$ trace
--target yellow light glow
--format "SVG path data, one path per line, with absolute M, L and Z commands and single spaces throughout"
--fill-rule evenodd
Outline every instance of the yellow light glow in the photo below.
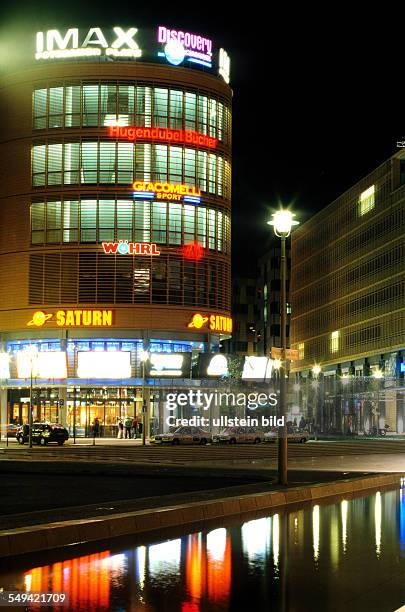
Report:
M 319 558 L 320 534 L 320 513 L 319 506 L 315 505 L 313 508 L 312 520 L 313 536 L 313 549 L 314 559 L 316 563 Z
M 381 493 L 377 491 L 375 501 L 375 534 L 376 554 L 379 558 L 381 551 L 381 541 L 382 519 L 381 494 Z
M 346 552 L 347 536 L 347 523 L 348 505 L 348 501 L 344 499 L 341 503 L 341 508 L 342 530 L 342 538 L 343 552 Z
M 312 369 L 312 373 L 316 376 L 318 376 L 321 372 L 321 367 L 319 365 L 315 364 Z
M 131 371 L 130 352 L 120 351 L 78 351 L 78 357 L 77 376 L 80 378 L 103 378 L 107 379 L 124 378 L 131 378 Z
M 378 369 L 373 372 L 373 377 L 377 379 L 380 379 L 384 377 L 384 373 L 379 369 Z
M 276 570 L 278 570 L 279 558 L 280 535 L 279 516 L 278 514 L 275 514 L 272 519 L 273 523 L 272 534 L 273 556 L 273 560 Z
M 279 369 L 281 368 L 282 363 L 280 359 L 274 359 L 273 362 L 273 367 L 278 370 Z

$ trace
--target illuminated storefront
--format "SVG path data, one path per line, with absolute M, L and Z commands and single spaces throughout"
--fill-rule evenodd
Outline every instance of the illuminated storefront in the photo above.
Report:
M 0 238 L 0 279 L 5 290 L 0 297 L 0 336 L 9 371 L 2 371 L 1 419 L 24 423 L 28 415 L 31 363 L 23 367 L 21 354 L 32 344 L 45 366 L 33 374 L 34 418 L 65 421 L 78 436 L 88 434 L 95 419 L 100 419 L 102 435 L 116 435 L 117 420 L 128 415 L 142 419 L 143 387 L 150 412 L 151 430 L 158 429 L 162 411 L 162 389 L 189 379 L 198 353 L 217 351 L 220 339 L 233 331 L 230 316 L 231 120 L 230 60 L 226 52 L 205 36 L 158 25 L 153 33 L 136 26 L 38 31 L 24 67 L 3 77 L 5 122 L 0 151 L 3 166 L 8 168 L 7 180 L 1 183 Z M 148 368 L 146 379 L 141 357 L 146 353 L 152 366 L 155 354 L 185 354 L 180 369 L 158 359 L 158 375 Z M 191 326 L 197 312 L 207 324 Z

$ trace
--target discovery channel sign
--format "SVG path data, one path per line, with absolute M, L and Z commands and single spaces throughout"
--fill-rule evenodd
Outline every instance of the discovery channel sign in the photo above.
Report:
M 183 66 L 203 69 L 214 72 L 222 77 L 227 84 L 230 79 L 230 58 L 224 49 L 215 50 L 213 41 L 205 36 L 199 34 L 159 25 L 154 33 L 149 30 L 140 30 L 134 26 L 125 28 L 118 26 L 109 29 L 97 27 L 92 27 L 87 30 L 79 30 L 79 28 L 70 28 L 64 31 L 54 29 L 46 31 L 36 32 L 35 60 L 81 59 L 106 61 L 119 60 L 131 61 L 136 60 L 168 63 L 174 66 Z

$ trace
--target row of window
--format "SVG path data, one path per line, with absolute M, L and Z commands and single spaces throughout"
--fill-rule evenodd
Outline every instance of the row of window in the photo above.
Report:
M 33 129 L 88 126 L 101 127 L 115 124 L 151 127 L 169 127 L 173 129 L 183 129 L 196 131 L 228 142 L 230 138 L 231 118 L 230 111 L 223 102 L 213 96 L 177 89 L 171 89 L 140 84 L 100 83 L 83 84 L 78 83 L 37 89 L 33 93 Z
M 222 157 L 214 154 L 178 146 L 141 144 L 106 141 L 79 141 L 73 142 L 38 144 L 34 145 L 32 151 L 32 183 L 34 187 L 47 185 L 98 184 L 132 184 L 133 180 L 168 182 L 178 184 L 197 185 L 199 190 L 230 199 L 231 181 L 230 163 Z
M 216 209 L 179 203 L 159 201 L 158 202 L 108 199 L 83 199 L 79 200 L 46 201 L 31 203 L 31 244 L 92 243 L 120 240 L 132 242 L 151 242 L 170 245 L 179 245 L 197 242 L 205 248 L 230 253 L 230 215 Z
M 382 352 L 388 347 L 398 345 L 398 338 L 405 338 L 405 312 L 397 312 L 387 316 L 382 317 L 377 321 L 363 323 L 345 330 L 341 330 L 322 335 L 297 345 L 299 352 L 299 359 L 311 363 L 322 363 L 331 359 L 342 361 L 355 359 L 357 354 L 364 354 L 365 351 Z
M 298 291 L 296 286 L 294 296 L 295 312 L 301 315 L 315 308 L 321 307 L 324 309 L 325 304 L 337 298 L 341 298 L 355 290 L 367 287 L 372 282 L 377 282 L 403 271 L 403 259 L 405 251 L 405 243 L 397 243 L 383 251 L 371 259 L 364 261 L 352 268 L 346 268 L 319 280 L 315 283 Z M 296 273 L 295 280 L 301 285 L 301 278 Z M 316 258 L 314 262 L 318 262 L 318 270 L 320 263 Z
M 319 310 L 312 311 L 304 316 L 299 318 L 294 321 L 294 333 L 296 337 L 309 337 L 327 331 L 337 324 L 344 326 L 365 318 L 368 310 L 368 316 L 384 313 L 391 310 L 395 310 L 402 307 L 405 297 L 405 282 L 402 280 L 377 289 L 374 289 L 349 301 L 347 299 L 342 303 L 336 303 L 328 304 Z
M 152 258 L 144 257 L 107 257 L 101 252 L 61 252 L 57 253 L 34 253 L 30 255 L 29 284 L 29 305 L 56 304 L 169 304 L 230 310 L 230 267 L 228 263 L 208 256 L 197 262 L 191 261 L 177 255 L 170 254 Z
M 66 350 L 59 340 L 51 341 L 11 341 L 6 343 L 6 351 L 9 353 L 16 353 L 21 351 L 25 351 L 31 346 L 35 346 L 38 352 L 60 351 L 65 350 L 69 353 L 81 351 L 123 351 L 139 353 L 137 360 L 141 361 L 141 355 L 144 351 L 144 339 L 135 339 L 133 340 L 68 340 L 66 344 Z M 190 352 L 196 348 L 203 353 L 205 343 L 185 342 L 162 340 L 155 340 L 151 339 L 148 343 L 148 352 L 163 352 L 167 353 Z

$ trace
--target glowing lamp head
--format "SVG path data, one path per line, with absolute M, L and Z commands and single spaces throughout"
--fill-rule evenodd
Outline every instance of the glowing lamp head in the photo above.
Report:
M 274 359 L 273 362 L 273 367 L 278 370 L 282 367 L 281 366 L 282 363 L 280 359 Z
M 273 219 L 267 223 L 270 225 L 273 225 L 274 229 L 276 235 L 280 237 L 287 237 L 290 235 L 292 227 L 300 223 L 292 218 L 296 215 L 288 210 L 280 210 L 272 214 Z
M 312 373 L 316 376 L 318 376 L 321 372 L 321 367 L 319 365 L 315 364 L 312 369 Z
M 377 379 L 379 379 L 383 378 L 384 374 L 383 373 L 380 369 L 378 369 L 373 373 L 373 377 Z

